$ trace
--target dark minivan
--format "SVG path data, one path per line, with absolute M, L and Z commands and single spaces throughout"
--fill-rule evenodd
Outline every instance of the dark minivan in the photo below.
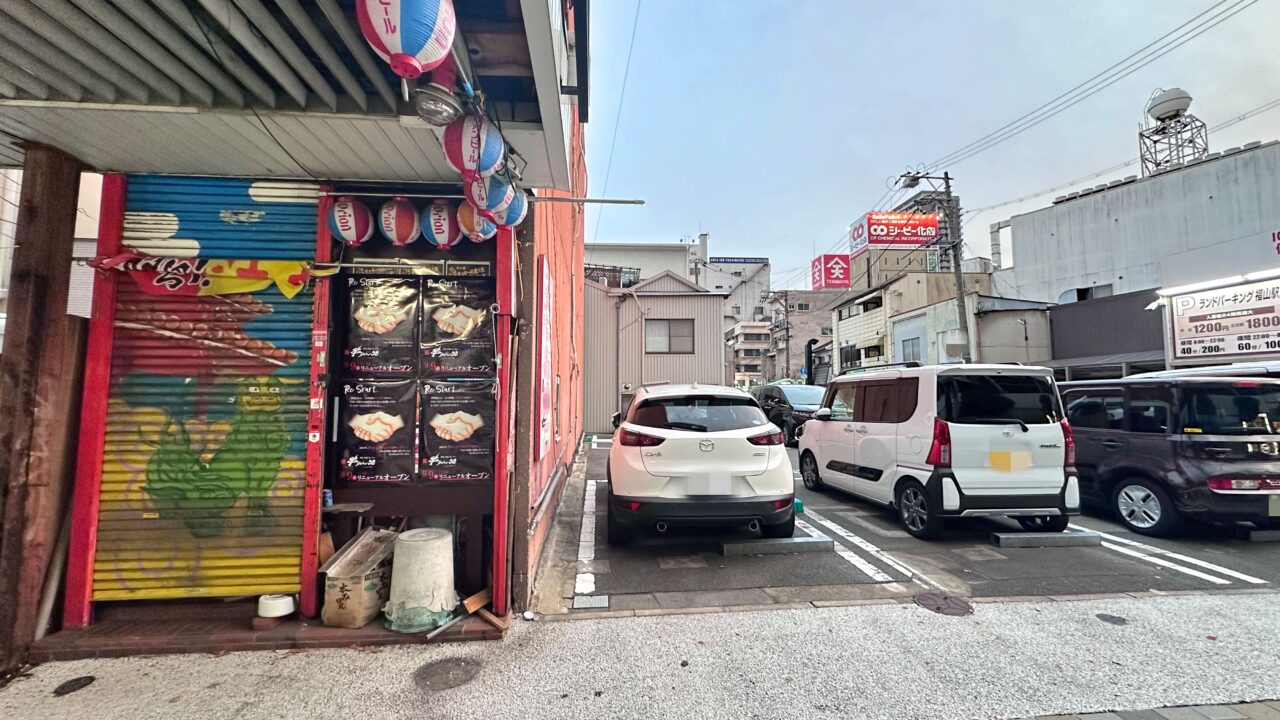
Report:
M 1280 381 L 1263 379 L 1178 377 L 1060 383 L 1067 418 L 1074 431 L 1081 493 L 1088 500 L 1109 506 L 1126 526 L 1137 533 L 1159 536 L 1175 533 L 1186 519 L 1214 522 L 1250 521 L 1263 527 L 1280 527 Z
M 751 393 L 757 400 L 771 422 L 783 430 L 787 446 L 794 446 L 796 441 L 796 429 L 812 418 L 821 403 L 826 390 L 825 386 L 788 384 L 768 384 L 751 389 Z

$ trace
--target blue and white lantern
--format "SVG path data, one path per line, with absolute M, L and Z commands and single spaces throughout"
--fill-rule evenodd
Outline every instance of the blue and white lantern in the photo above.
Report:
M 362 33 L 373 50 L 385 61 L 389 63 L 393 72 L 405 79 L 414 79 L 442 64 L 449 55 L 456 31 L 456 17 L 452 0 L 356 0 L 357 16 Z

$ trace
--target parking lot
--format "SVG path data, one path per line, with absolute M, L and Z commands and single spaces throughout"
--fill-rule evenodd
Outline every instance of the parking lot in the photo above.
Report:
M 651 532 L 629 547 L 611 547 L 604 541 L 609 437 L 587 441 L 585 472 L 570 484 L 556 521 L 548 562 L 539 576 L 538 609 L 545 613 L 621 613 L 652 614 L 690 609 L 796 605 L 827 606 L 908 598 L 931 588 L 974 599 L 1047 598 L 1103 594 L 1268 591 L 1280 585 L 1280 543 L 1251 542 L 1230 528 L 1192 526 L 1178 538 L 1156 539 L 1132 534 L 1100 511 L 1088 511 L 1072 525 L 1102 534 L 1102 546 L 1014 548 L 993 546 L 992 532 L 1022 532 L 1015 522 L 1002 519 L 953 520 L 942 539 L 927 542 L 913 538 L 900 528 L 892 512 L 835 490 L 810 492 L 796 479 L 796 496 L 804 502 L 804 513 L 798 517 L 796 536 L 830 538 L 835 549 L 822 552 L 726 555 L 721 543 L 754 539 L 749 531 L 671 531 L 661 536 Z M 796 450 L 789 451 L 796 466 Z

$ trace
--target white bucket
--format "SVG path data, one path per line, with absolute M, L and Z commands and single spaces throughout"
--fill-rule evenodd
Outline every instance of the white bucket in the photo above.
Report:
M 390 597 L 384 608 L 387 627 L 393 631 L 411 633 L 426 632 L 446 622 L 459 601 L 454 584 L 453 537 L 450 531 L 438 528 L 421 528 L 400 533 L 395 542 Z

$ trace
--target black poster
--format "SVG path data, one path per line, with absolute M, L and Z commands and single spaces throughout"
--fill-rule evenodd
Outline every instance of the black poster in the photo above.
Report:
M 424 480 L 450 482 L 491 482 L 494 478 L 496 405 L 495 386 L 492 382 L 436 382 L 424 381 L 421 386 L 422 398 L 422 434 L 421 475 Z
M 342 383 L 340 422 L 338 433 L 341 457 L 340 477 L 347 482 L 407 483 L 416 479 L 417 385 L 416 381 L 352 380 Z
M 417 369 L 416 339 L 419 287 L 417 278 L 392 278 L 348 277 L 349 295 L 347 325 L 347 341 L 343 356 L 344 375 L 355 376 L 415 377 Z
M 492 278 L 453 278 L 445 279 L 423 278 L 423 303 L 420 322 L 421 377 L 442 380 L 459 379 L 490 378 L 496 375 L 493 317 L 491 308 L 495 301 L 495 286 Z

